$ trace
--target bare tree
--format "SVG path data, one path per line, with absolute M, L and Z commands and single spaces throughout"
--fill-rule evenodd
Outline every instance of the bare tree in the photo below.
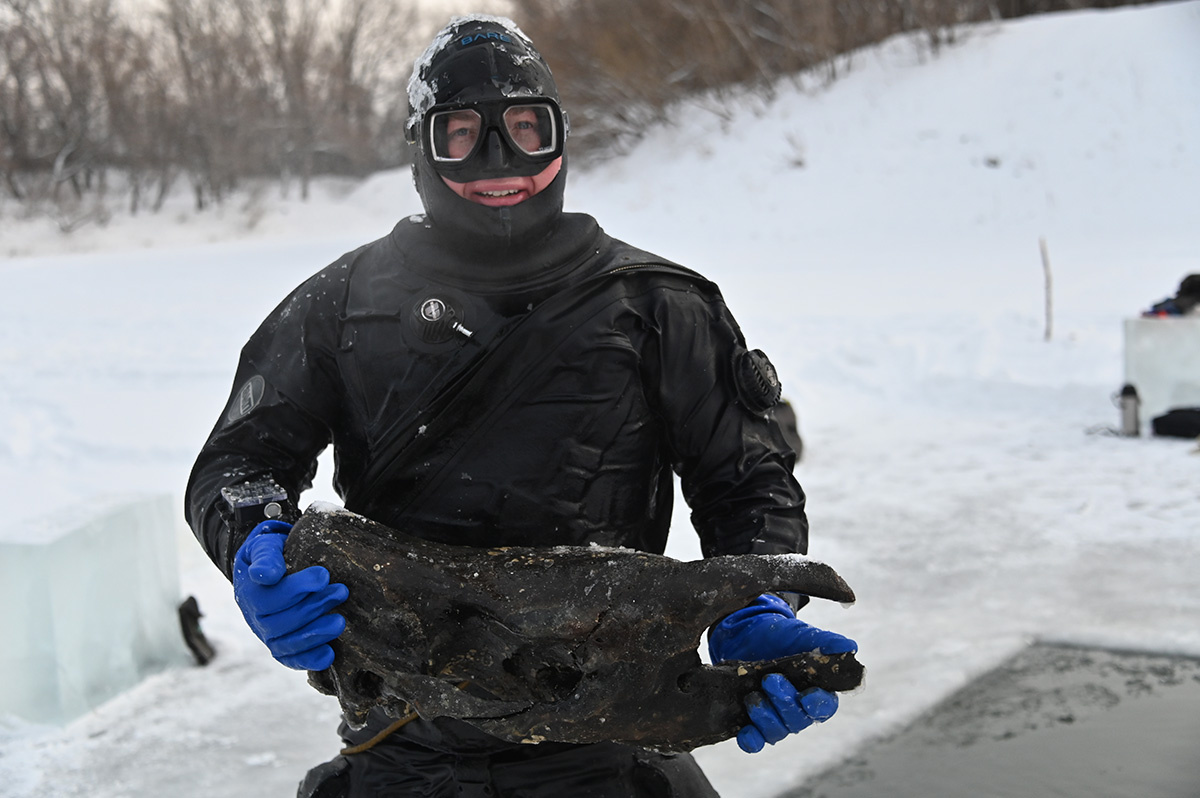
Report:
M 420 45 L 416 7 L 389 0 L 345 0 L 331 24 L 332 36 L 320 54 L 319 66 L 321 93 L 321 135 L 316 154 L 330 168 L 361 174 L 377 168 L 384 163 L 400 163 L 408 153 L 403 146 L 402 120 L 407 113 L 406 84 L 410 59 L 400 55 L 415 52 Z
M 188 179 L 198 209 L 223 200 L 246 177 L 275 177 L 286 187 L 297 176 L 304 198 L 316 173 L 362 174 L 408 160 L 403 138 L 409 66 L 426 38 L 413 0 L 159 0 L 160 11 L 140 27 L 121 17 L 115 0 L 0 0 L 0 190 L 25 204 L 49 199 L 67 227 L 86 217 L 86 209 L 65 217 L 61 210 L 105 194 L 110 170 L 127 186 L 130 209 L 158 208 L 179 174 Z M 808 73 L 831 81 L 849 66 L 855 49 L 907 31 L 931 54 L 956 40 L 964 24 L 983 19 L 1080 7 L 1120 5 L 1143 0 L 625 0 L 511 0 L 513 17 L 538 42 L 554 71 L 571 116 L 576 156 L 608 153 L 666 116 L 684 99 L 720 109 L 728 96 L 749 92 L 770 98 L 780 78 Z
M 542 46 L 578 124 L 573 131 L 587 149 L 608 150 L 663 116 L 668 105 L 689 97 L 752 92 L 769 98 L 779 78 L 817 69 L 829 80 L 835 79 L 852 51 L 903 31 L 922 31 L 930 51 L 952 41 L 962 23 L 987 17 L 991 7 L 981 0 L 747 0 L 513 0 L 516 21 Z
M 169 90 L 164 71 L 155 55 L 151 37 L 122 24 L 114 27 L 94 63 L 107 109 L 109 132 L 106 162 L 125 171 L 129 192 L 130 212 L 136 214 L 143 205 L 143 192 L 152 192 L 150 206 L 154 211 L 160 208 L 173 182 L 179 157 L 175 136 L 179 109 Z
M 219 201 L 240 175 L 277 174 L 285 183 L 297 175 L 304 198 L 316 168 L 363 172 L 397 160 L 388 156 L 378 120 L 388 118 L 390 110 L 375 94 L 384 84 L 385 57 L 412 56 L 403 49 L 415 16 L 414 7 L 395 0 L 346 0 L 335 9 L 323 0 L 166 0 L 165 22 L 171 32 L 187 113 L 187 165 L 201 207 L 207 195 Z
M 301 196 L 307 199 L 312 172 L 312 163 L 316 124 L 313 94 L 315 87 L 314 63 L 316 54 L 318 29 L 323 4 L 313 0 L 234 0 L 242 25 L 258 50 L 264 88 L 273 99 L 273 116 L 260 122 L 259 134 L 273 139 L 282 178 L 286 181 L 292 173 L 298 174 L 301 182 Z
M 22 99 L 29 103 L 24 118 L 13 121 L 24 126 L 26 167 L 51 168 L 55 192 L 62 181 L 71 180 L 79 193 L 81 189 L 75 175 L 89 160 L 87 135 L 96 106 L 92 99 L 94 87 L 80 61 L 88 42 L 86 22 L 70 4 L 37 0 L 5 0 L 15 22 L 10 43 L 13 64 L 20 71 L 14 76 Z
M 35 72 L 33 46 L 25 35 L 11 6 L 0 6 L 0 167 L 6 188 L 15 199 L 24 200 L 27 194 L 20 181 L 20 174 L 33 168 L 32 150 L 36 137 L 35 104 L 31 95 Z
M 260 173 L 265 165 L 258 156 L 271 150 L 255 134 L 278 115 L 278 104 L 266 82 L 265 67 L 252 35 L 244 29 L 239 12 L 223 0 L 166 0 L 163 20 L 171 36 L 175 70 L 179 76 L 184 110 L 180 133 L 182 166 L 191 183 L 197 209 L 203 209 L 209 201 L 219 201 L 236 186 L 239 176 Z

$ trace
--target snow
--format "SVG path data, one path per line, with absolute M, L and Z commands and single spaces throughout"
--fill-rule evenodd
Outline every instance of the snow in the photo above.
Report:
M 857 639 L 869 679 L 830 722 L 750 758 L 728 742 L 696 753 L 725 796 L 773 796 L 909 720 L 1034 639 L 1200 655 L 1200 457 L 1190 441 L 1112 436 L 1122 372 L 1122 324 L 1200 267 L 1200 3 L 1191 1 L 1071 13 L 980 26 L 934 58 L 903 39 L 853 57 L 851 70 L 830 85 L 782 83 L 774 101 L 692 102 L 627 156 L 570 177 L 568 207 L 593 213 L 610 233 L 703 272 L 720 283 L 750 342 L 770 354 L 797 409 L 807 449 L 797 473 L 809 496 L 813 557 L 835 566 L 860 597 L 851 609 L 815 601 L 803 617 Z M 325 180 L 306 204 L 270 189 L 213 213 L 193 214 L 182 196 L 160 216 L 123 217 L 67 235 L 0 209 L 0 502 L 7 508 L 3 526 L 33 525 L 88 497 L 129 491 L 182 493 L 192 459 L 226 402 L 238 349 L 262 317 L 303 278 L 420 208 L 408 175 L 397 171 L 357 185 Z M 65 727 L 0 720 L 0 796 L 26 796 L 290 795 L 307 768 L 336 754 L 337 702 L 308 688 L 303 675 L 277 666 L 245 627 L 223 579 L 181 528 L 181 590 L 197 597 L 219 657 L 208 667 L 169 667 Z M 1053 336 L 1046 340 L 1040 239 L 1045 239 L 1053 275 Z M 679 512 L 670 551 L 683 559 L 699 556 L 685 513 Z M 320 486 L 310 498 L 333 502 L 332 490 Z

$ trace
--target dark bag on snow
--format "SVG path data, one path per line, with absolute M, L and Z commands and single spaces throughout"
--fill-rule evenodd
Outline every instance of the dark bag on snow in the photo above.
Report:
M 1185 438 L 1195 438 L 1200 437 L 1200 406 L 1190 408 L 1175 408 L 1162 415 L 1155 417 L 1152 421 L 1152 428 L 1155 435 Z

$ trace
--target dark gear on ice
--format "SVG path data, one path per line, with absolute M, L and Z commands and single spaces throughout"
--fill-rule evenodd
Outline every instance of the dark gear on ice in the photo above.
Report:
M 567 125 L 549 69 L 513 23 L 492 16 L 455 19 L 417 62 L 410 88 L 414 180 L 427 214 L 402 220 L 389 235 L 346 255 L 302 284 L 267 318 L 243 349 L 231 397 L 194 467 L 185 499 L 188 521 L 211 558 L 231 580 L 246 621 L 280 662 L 316 672 L 330 667 L 345 620 L 336 610 L 348 594 L 320 565 L 287 574 L 281 553 L 302 491 L 311 485 L 319 453 L 334 444 L 335 487 L 348 510 L 429 541 L 474 547 L 600 545 L 663 553 L 671 516 L 673 472 L 678 474 L 705 556 L 804 552 L 808 543 L 803 493 L 791 474 L 795 455 L 766 409 L 778 398 L 778 383 L 766 357 L 749 349 L 715 285 L 693 272 L 607 236 L 590 216 L 562 212 Z M 363 728 L 340 728 L 349 752 L 309 774 L 301 795 L 702 796 L 715 794 L 689 754 L 667 755 L 621 744 L 510 743 L 449 718 L 418 719 L 381 736 L 397 719 L 373 711 Z M 825 655 L 855 651 L 853 641 L 803 624 L 786 604 L 769 596 L 719 623 L 712 634 L 721 659 L 768 659 L 820 648 Z M 738 741 L 751 752 L 832 714 L 837 698 L 822 691 L 801 696 L 770 676 L 746 702 L 751 720 Z

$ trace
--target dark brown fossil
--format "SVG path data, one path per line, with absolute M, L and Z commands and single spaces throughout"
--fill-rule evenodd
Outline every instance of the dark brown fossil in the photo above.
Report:
M 340 610 L 347 618 L 347 629 L 335 643 L 335 665 L 309 677 L 315 688 L 338 697 L 350 723 L 361 723 L 376 705 L 398 719 L 411 710 L 426 718 L 449 716 L 510 741 L 623 742 L 664 751 L 685 751 L 731 738 L 748 720 L 741 701 L 768 672 L 784 673 L 797 686 L 843 691 L 859 686 L 864 671 L 852 654 L 825 656 L 811 653 L 767 662 L 703 665 L 696 649 L 706 627 L 767 591 L 792 591 L 847 604 L 855 594 L 830 566 L 796 555 L 742 555 L 687 562 L 632 550 L 597 547 L 507 548 L 485 549 L 428 543 L 351 513 L 326 506 L 308 509 L 292 530 L 284 552 L 291 568 L 320 564 L 349 588 L 350 597 Z

